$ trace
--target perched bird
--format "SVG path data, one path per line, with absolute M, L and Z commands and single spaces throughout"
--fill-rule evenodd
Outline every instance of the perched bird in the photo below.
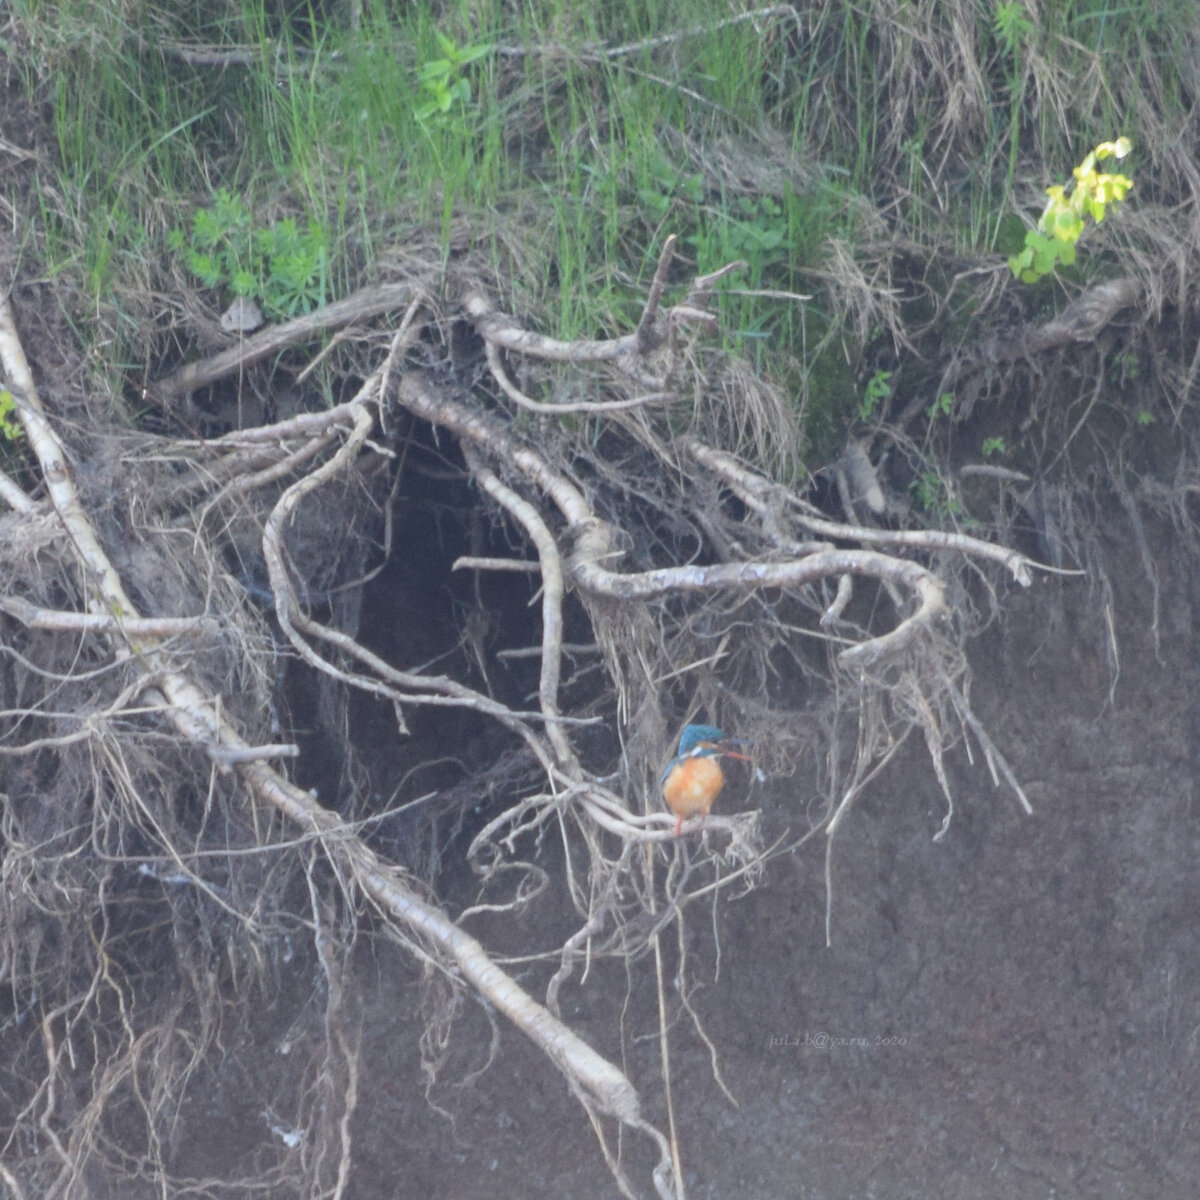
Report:
M 680 835 L 683 821 L 696 816 L 706 816 L 724 786 L 724 775 L 720 760 L 724 757 L 748 761 L 749 757 L 730 748 L 741 743 L 728 741 L 721 729 L 714 726 L 693 724 L 685 727 L 680 738 L 676 755 L 667 765 L 661 777 L 662 792 L 668 809 L 677 817 L 675 833 Z

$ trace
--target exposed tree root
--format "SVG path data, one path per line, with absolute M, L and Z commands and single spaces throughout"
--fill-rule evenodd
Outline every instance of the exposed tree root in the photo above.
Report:
M 912 728 L 921 730 L 951 806 L 942 753 L 968 731 L 1023 802 L 1019 784 L 967 704 L 955 614 L 936 558 L 998 563 L 1025 585 L 1035 564 L 1021 554 L 965 534 L 869 528 L 832 520 L 797 490 L 777 482 L 714 435 L 731 428 L 774 429 L 786 441 L 786 406 L 735 388 L 737 376 L 697 340 L 716 329 L 712 289 L 736 264 L 693 281 L 681 303 L 663 307 L 674 252 L 667 240 L 635 332 L 608 340 L 556 342 L 495 311 L 477 281 L 463 287 L 462 312 L 480 337 L 493 388 L 466 390 L 434 363 L 420 284 L 389 285 L 253 338 L 154 387 L 163 400 L 235 372 L 313 330 L 408 306 L 388 351 L 346 404 L 204 442 L 169 442 L 155 451 L 182 464 L 166 496 L 140 499 L 165 530 L 168 505 L 186 503 L 191 522 L 169 527 L 191 538 L 209 583 L 193 579 L 204 606 L 184 600 L 144 615 L 134 596 L 155 598 L 154 581 L 128 553 L 125 579 L 77 486 L 72 458 L 37 396 L 7 299 L 0 299 L 0 360 L 37 468 L 35 488 L 5 478 L 2 492 L 30 543 L 52 509 L 66 542 L 41 548 L 64 585 L 54 606 L 21 575 L 0 610 L 24 629 L 73 638 L 121 687 L 90 693 L 81 667 L 66 669 L 89 714 L 47 739 L 22 730 L 4 753 L 33 756 L 51 746 L 121 747 L 120 728 L 150 727 L 208 755 L 211 793 L 231 808 L 259 848 L 274 844 L 262 812 L 282 814 L 299 846 L 318 849 L 335 887 L 322 883 L 310 855 L 306 868 L 318 954 L 329 985 L 328 1050 L 338 1084 L 317 1158 L 330 1195 L 344 1190 L 351 1162 L 350 1118 L 357 1100 L 358 1050 L 330 940 L 353 937 L 353 895 L 365 896 L 412 952 L 485 998 L 539 1046 L 563 1073 L 590 1114 L 623 1193 L 642 1193 L 606 1144 L 601 1117 L 647 1133 L 658 1155 L 652 1183 L 661 1197 L 683 1200 L 683 1171 L 672 1141 L 650 1124 L 630 1080 L 559 1018 L 559 992 L 591 956 L 654 957 L 659 978 L 664 1089 L 670 1091 L 662 930 L 698 899 L 755 886 L 769 855 L 824 828 L 831 838 L 848 807 Z M 563 946 L 543 1005 L 516 983 L 398 862 L 387 861 L 353 826 L 273 765 L 297 750 L 263 728 L 262 701 L 240 708 L 226 678 L 269 670 L 270 651 L 223 566 L 222 540 L 264 563 L 276 619 L 289 648 L 330 683 L 391 701 L 402 733 L 405 711 L 425 706 L 470 708 L 510 730 L 542 772 L 543 786 L 512 799 L 475 834 L 469 853 L 486 878 L 498 880 L 532 835 L 555 829 L 563 842 L 566 887 L 581 924 Z M 535 568 L 541 583 L 540 669 L 534 710 L 524 712 L 456 679 L 392 664 L 360 642 L 346 622 L 313 618 L 310 598 L 336 579 L 297 578 L 288 544 L 304 514 L 361 478 L 365 463 L 388 464 L 399 411 L 454 438 L 477 485 L 527 542 L 537 562 L 464 559 L 470 569 Z M 846 773 L 836 737 L 830 740 L 829 803 L 810 827 L 764 848 L 759 813 L 712 814 L 692 858 L 694 822 L 678 840 L 658 800 L 657 771 L 679 721 L 702 709 L 759 741 L 759 766 L 783 774 L 807 737 L 772 694 L 781 656 L 803 677 L 831 669 L 843 679 L 834 705 L 811 704 L 810 715 L 855 707 L 861 730 Z M 187 823 L 140 794 L 132 766 L 127 795 L 152 846 L 147 871 L 198 886 L 249 927 L 248 911 L 199 869 L 178 833 Z M 67 1146 L 54 1090 L 63 1070 L 54 1028 L 92 1008 L 76 996 L 45 1020 L 48 1074 L 28 1106 L 67 1177 L 100 1146 L 99 1135 Z M 586 613 L 610 686 L 574 711 L 564 694 L 565 629 L 572 604 Z M 618 770 L 602 776 L 580 743 L 580 729 L 615 716 L 624 753 Z M 606 398 L 556 400 L 555 371 L 601 371 Z M 96 1115 L 139 1044 L 131 1028 L 99 1072 Z M 651 414 L 692 395 L 696 419 L 679 430 Z M 118 770 L 121 750 L 90 779 L 98 793 Z M 640 532 L 622 527 L 633 495 L 646 515 Z M 9 970 L 32 971 L 31 959 L 9 943 Z M 747 406 L 751 414 L 712 410 L 721 394 Z M 26 702 L 26 725 L 50 715 L 41 699 Z M 563 432 L 563 417 L 586 426 L 576 444 Z M 836 655 L 819 664 L 810 652 L 823 641 Z M 581 449 L 590 436 L 617 456 Z M 103 964 L 92 974 L 93 989 L 107 987 Z M 44 1194 L 67 1194 L 60 1178 Z
M 412 289 L 407 285 L 382 285 L 364 289 L 311 313 L 300 316 L 282 324 L 270 326 L 250 337 L 242 339 L 219 354 L 189 364 L 173 375 L 154 383 L 148 397 L 159 403 L 169 404 L 175 397 L 188 393 L 270 357 L 286 347 L 309 340 L 315 333 L 339 328 L 404 307 L 412 300 Z

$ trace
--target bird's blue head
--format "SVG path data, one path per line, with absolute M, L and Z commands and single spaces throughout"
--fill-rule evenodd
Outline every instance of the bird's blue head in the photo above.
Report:
M 701 743 L 721 743 L 725 737 L 723 730 L 715 726 L 699 724 L 690 724 L 683 729 L 679 742 L 677 752 L 677 757 L 684 757 L 694 752 Z

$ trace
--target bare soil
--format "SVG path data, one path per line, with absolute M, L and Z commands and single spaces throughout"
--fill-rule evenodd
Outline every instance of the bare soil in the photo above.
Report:
M 1120 674 L 1111 673 L 1109 628 L 1082 580 L 1052 580 L 1004 597 L 1005 617 L 972 645 L 976 701 L 1037 807 L 1032 818 L 960 752 L 950 762 L 957 809 L 945 838 L 935 843 L 945 807 L 922 746 L 917 743 L 853 811 L 833 847 L 832 946 L 825 946 L 824 841 L 772 865 L 758 890 L 691 923 L 691 965 L 703 978 L 692 997 L 735 1105 L 715 1082 L 709 1052 L 685 1019 L 674 1030 L 676 1117 L 689 1197 L 844 1198 L 1194 1197 L 1200 1163 L 1193 1126 L 1200 1044 L 1196 765 L 1198 591 L 1196 554 L 1169 527 L 1147 524 L 1157 570 L 1158 606 L 1120 514 L 1112 517 L 1106 550 L 1129 568 L 1112 580 Z M 362 1198 L 617 1197 L 587 1121 L 556 1070 L 512 1028 L 498 1027 L 499 1055 L 489 1068 L 493 1031 L 479 1006 L 467 1005 L 453 1025 L 449 1055 L 427 1101 L 418 1048 L 426 1015 L 412 962 L 384 944 L 357 964 L 365 1052 L 349 1195 Z M 270 1137 L 261 1111 L 289 1086 L 280 1048 L 295 1014 L 284 1005 L 230 1035 L 229 1067 L 204 1106 L 191 1098 L 180 1115 L 180 1138 L 193 1143 L 198 1173 L 207 1174 Z M 642 978 L 605 964 L 567 997 L 563 1016 L 626 1069 L 647 1098 L 659 1097 L 655 996 Z M 498 953 L 556 946 L 572 928 L 555 885 L 519 922 L 472 918 L 468 926 Z M 773 779 L 757 795 L 772 833 L 803 824 L 811 780 Z M 442 896 L 452 910 L 473 902 L 471 876 L 447 866 Z M 629 1166 L 648 1168 L 643 1145 L 625 1146 Z M 523 980 L 538 994 L 541 967 Z

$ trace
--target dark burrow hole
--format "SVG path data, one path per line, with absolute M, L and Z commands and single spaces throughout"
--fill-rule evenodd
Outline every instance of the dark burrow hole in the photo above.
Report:
M 452 569 L 461 556 L 535 561 L 534 552 L 520 532 L 495 520 L 468 476 L 457 449 L 449 441 L 438 442 L 426 425 L 415 425 L 398 451 L 402 461 L 400 483 L 391 502 L 394 525 L 389 560 L 365 588 L 357 641 L 400 670 L 450 678 L 521 712 L 536 708 L 540 658 L 534 654 L 506 657 L 504 651 L 523 651 L 538 647 L 542 628 L 536 596 L 541 577 L 532 572 Z M 442 859 L 451 845 L 461 850 L 503 802 L 537 784 L 538 768 L 519 738 L 493 717 L 464 706 L 415 703 L 402 706 L 403 733 L 392 701 L 352 690 L 348 700 L 348 742 L 357 768 L 346 775 L 346 734 L 322 715 L 321 682 L 310 667 L 293 659 L 288 670 L 286 693 L 294 736 L 302 750 L 295 777 L 305 787 L 315 788 L 323 803 L 366 823 L 363 833 L 384 855 L 434 882 Z

